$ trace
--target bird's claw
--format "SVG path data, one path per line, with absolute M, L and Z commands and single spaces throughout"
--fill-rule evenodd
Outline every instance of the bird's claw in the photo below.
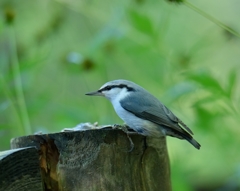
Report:
M 129 138 L 129 134 L 126 134 L 128 139 L 130 143 L 130 149 L 126 152 L 132 152 L 132 151 L 134 148 L 134 144 L 131 138 L 130 136 Z
M 131 152 L 134 148 L 134 144 L 130 136 L 128 135 L 131 134 L 138 134 L 135 132 L 128 131 L 129 127 L 126 125 L 122 125 L 114 124 L 113 127 L 113 129 L 119 129 L 123 131 L 125 133 L 126 133 L 128 139 L 130 143 L 130 149 L 126 152 Z

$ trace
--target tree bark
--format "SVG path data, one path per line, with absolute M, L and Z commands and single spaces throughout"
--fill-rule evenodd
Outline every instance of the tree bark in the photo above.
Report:
M 102 129 L 100 130 L 95 130 L 55 133 L 56 134 L 31 135 L 12 139 L 11 144 L 12 148 L 16 148 L 34 146 L 39 150 L 40 155 L 39 159 L 45 190 L 64 191 L 153 191 L 170 191 L 171 189 L 169 161 L 165 137 L 159 138 L 149 138 L 139 135 L 130 135 L 135 147 L 131 152 L 127 152 L 130 148 L 130 141 L 125 133 L 119 130 L 108 130 Z

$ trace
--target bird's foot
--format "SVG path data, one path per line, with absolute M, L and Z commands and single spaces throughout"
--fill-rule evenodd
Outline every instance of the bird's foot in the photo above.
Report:
M 130 131 L 133 130 L 129 128 L 126 124 L 122 125 L 114 124 L 113 127 L 114 129 L 118 129 L 122 130 L 125 134 L 126 133 L 128 139 L 130 143 L 130 149 L 126 152 L 131 152 L 134 148 L 134 144 L 130 136 L 128 135 L 131 134 L 138 134 L 138 133 L 134 131 Z
M 126 133 L 127 134 L 140 134 L 134 131 L 128 126 L 125 124 L 124 125 L 114 124 L 113 127 L 113 129 L 119 129 Z
M 132 152 L 132 151 L 134 148 L 134 144 L 131 138 L 130 136 L 129 138 L 129 134 L 126 134 L 128 139 L 130 143 L 130 149 L 126 152 Z

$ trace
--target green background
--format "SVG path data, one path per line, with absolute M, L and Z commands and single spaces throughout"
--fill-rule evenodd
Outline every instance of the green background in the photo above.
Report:
M 146 0 L 119 1 L 109 0 L 102 1 L 92 0 L 35 0 L 23 0 L 19 1 L 1 0 L 0 7 L 0 150 L 6 150 L 10 148 L 10 139 L 40 131 L 44 133 L 56 132 L 68 127 L 73 127 L 82 122 L 93 122 L 98 121 L 99 124 L 123 124 L 115 113 L 110 102 L 102 98 L 84 96 L 86 92 L 96 90 L 106 82 L 115 79 L 127 79 L 135 82 L 151 92 L 166 105 L 193 130 L 196 140 L 202 145 L 201 150 L 197 150 L 187 142 L 172 138 L 168 138 L 168 146 L 171 164 L 173 191 L 235 191 L 240 190 L 240 113 L 239 109 L 240 97 L 239 81 L 240 63 L 240 38 L 234 35 L 212 21 L 191 9 L 186 3 L 176 3 L 168 1 Z M 203 0 L 193 2 L 197 8 L 210 15 L 236 31 L 240 31 L 240 2 L 236 0 L 225 1 L 213 0 Z

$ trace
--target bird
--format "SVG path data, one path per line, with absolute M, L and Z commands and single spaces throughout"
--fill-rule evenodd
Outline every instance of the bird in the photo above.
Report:
M 117 114 L 125 123 L 129 127 L 138 133 L 144 136 L 156 137 L 169 136 L 174 137 L 180 139 L 187 140 L 191 144 L 197 149 L 200 149 L 201 145 L 193 138 L 193 133 L 190 128 L 159 100 L 145 89 L 142 87 L 131 81 L 121 79 L 117 80 L 110 81 L 101 86 L 98 90 L 93 92 L 87 93 L 84 95 L 93 96 L 102 96 L 108 99 L 112 104 Z

